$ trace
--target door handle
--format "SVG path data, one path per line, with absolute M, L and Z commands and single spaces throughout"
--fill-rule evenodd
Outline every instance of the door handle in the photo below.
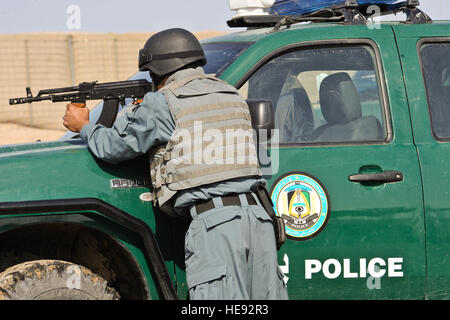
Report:
M 389 171 L 384 171 L 380 173 L 357 174 L 351 175 L 350 174 L 349 179 L 351 182 L 362 183 L 366 182 L 379 183 L 388 183 L 399 182 L 403 180 L 403 176 L 402 172 L 398 171 L 397 171 L 387 170 Z

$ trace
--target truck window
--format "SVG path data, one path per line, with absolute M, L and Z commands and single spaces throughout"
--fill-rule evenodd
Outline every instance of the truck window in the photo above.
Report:
M 450 121 L 450 39 L 449 42 L 431 43 L 425 43 L 420 48 L 420 56 L 422 64 L 422 69 L 426 90 L 428 103 L 431 119 L 433 135 L 438 139 L 446 139 L 450 138 L 450 126 L 448 125 Z
M 207 59 L 207 63 L 204 67 L 205 73 L 210 74 L 220 75 L 238 56 L 250 46 L 252 45 L 252 42 L 225 42 L 223 43 L 210 43 L 202 44 Z
M 347 46 L 334 46 L 299 49 L 285 53 L 274 58 L 260 68 L 247 82 L 241 89 L 241 93 L 248 99 L 265 99 L 271 101 L 275 112 L 275 128 L 279 129 L 280 143 L 314 143 L 371 142 L 384 141 L 387 136 L 376 59 L 372 48 L 367 45 L 349 45 Z

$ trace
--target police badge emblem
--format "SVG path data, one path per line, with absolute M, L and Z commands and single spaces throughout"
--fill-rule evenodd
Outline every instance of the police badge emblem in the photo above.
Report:
M 291 239 L 300 241 L 313 238 L 323 230 L 327 223 L 330 215 L 330 203 L 327 192 L 321 183 L 314 177 L 302 172 L 289 172 L 276 180 L 270 191 L 272 201 L 274 205 L 274 209 L 276 214 L 284 219 L 285 223 L 287 237 Z

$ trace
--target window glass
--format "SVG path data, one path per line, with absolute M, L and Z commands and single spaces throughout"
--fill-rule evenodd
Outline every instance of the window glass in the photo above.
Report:
M 223 43 L 217 43 L 203 44 L 202 46 L 205 52 L 205 55 L 207 59 L 207 63 L 204 67 L 205 72 L 208 74 L 214 74 L 218 75 L 230 64 L 244 51 L 253 43 L 249 42 L 225 42 Z
M 422 69 L 424 77 L 427 94 L 429 108 L 431 117 L 433 133 L 436 138 L 441 139 L 450 138 L 450 56 L 450 43 L 433 43 L 423 45 L 420 50 L 420 54 L 422 62 Z
M 370 46 L 347 46 L 343 47 L 322 47 L 302 49 L 283 54 L 268 62 L 255 73 L 240 90 L 241 94 L 248 99 L 271 100 L 275 113 L 275 128 L 279 129 L 280 143 L 343 142 L 355 142 L 384 141 L 386 134 L 386 126 L 383 116 L 379 80 L 377 75 L 375 54 Z

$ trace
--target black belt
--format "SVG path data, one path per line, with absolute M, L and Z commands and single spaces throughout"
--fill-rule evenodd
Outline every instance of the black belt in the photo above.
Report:
M 243 205 L 240 200 L 238 195 L 227 195 L 221 197 L 222 202 L 224 207 L 225 206 L 236 206 Z M 210 200 L 198 203 L 195 206 L 196 210 L 196 214 L 199 215 L 204 212 L 215 208 L 214 202 L 211 198 Z M 257 203 L 252 194 L 250 193 L 244 193 L 245 196 L 249 205 L 256 205 Z

